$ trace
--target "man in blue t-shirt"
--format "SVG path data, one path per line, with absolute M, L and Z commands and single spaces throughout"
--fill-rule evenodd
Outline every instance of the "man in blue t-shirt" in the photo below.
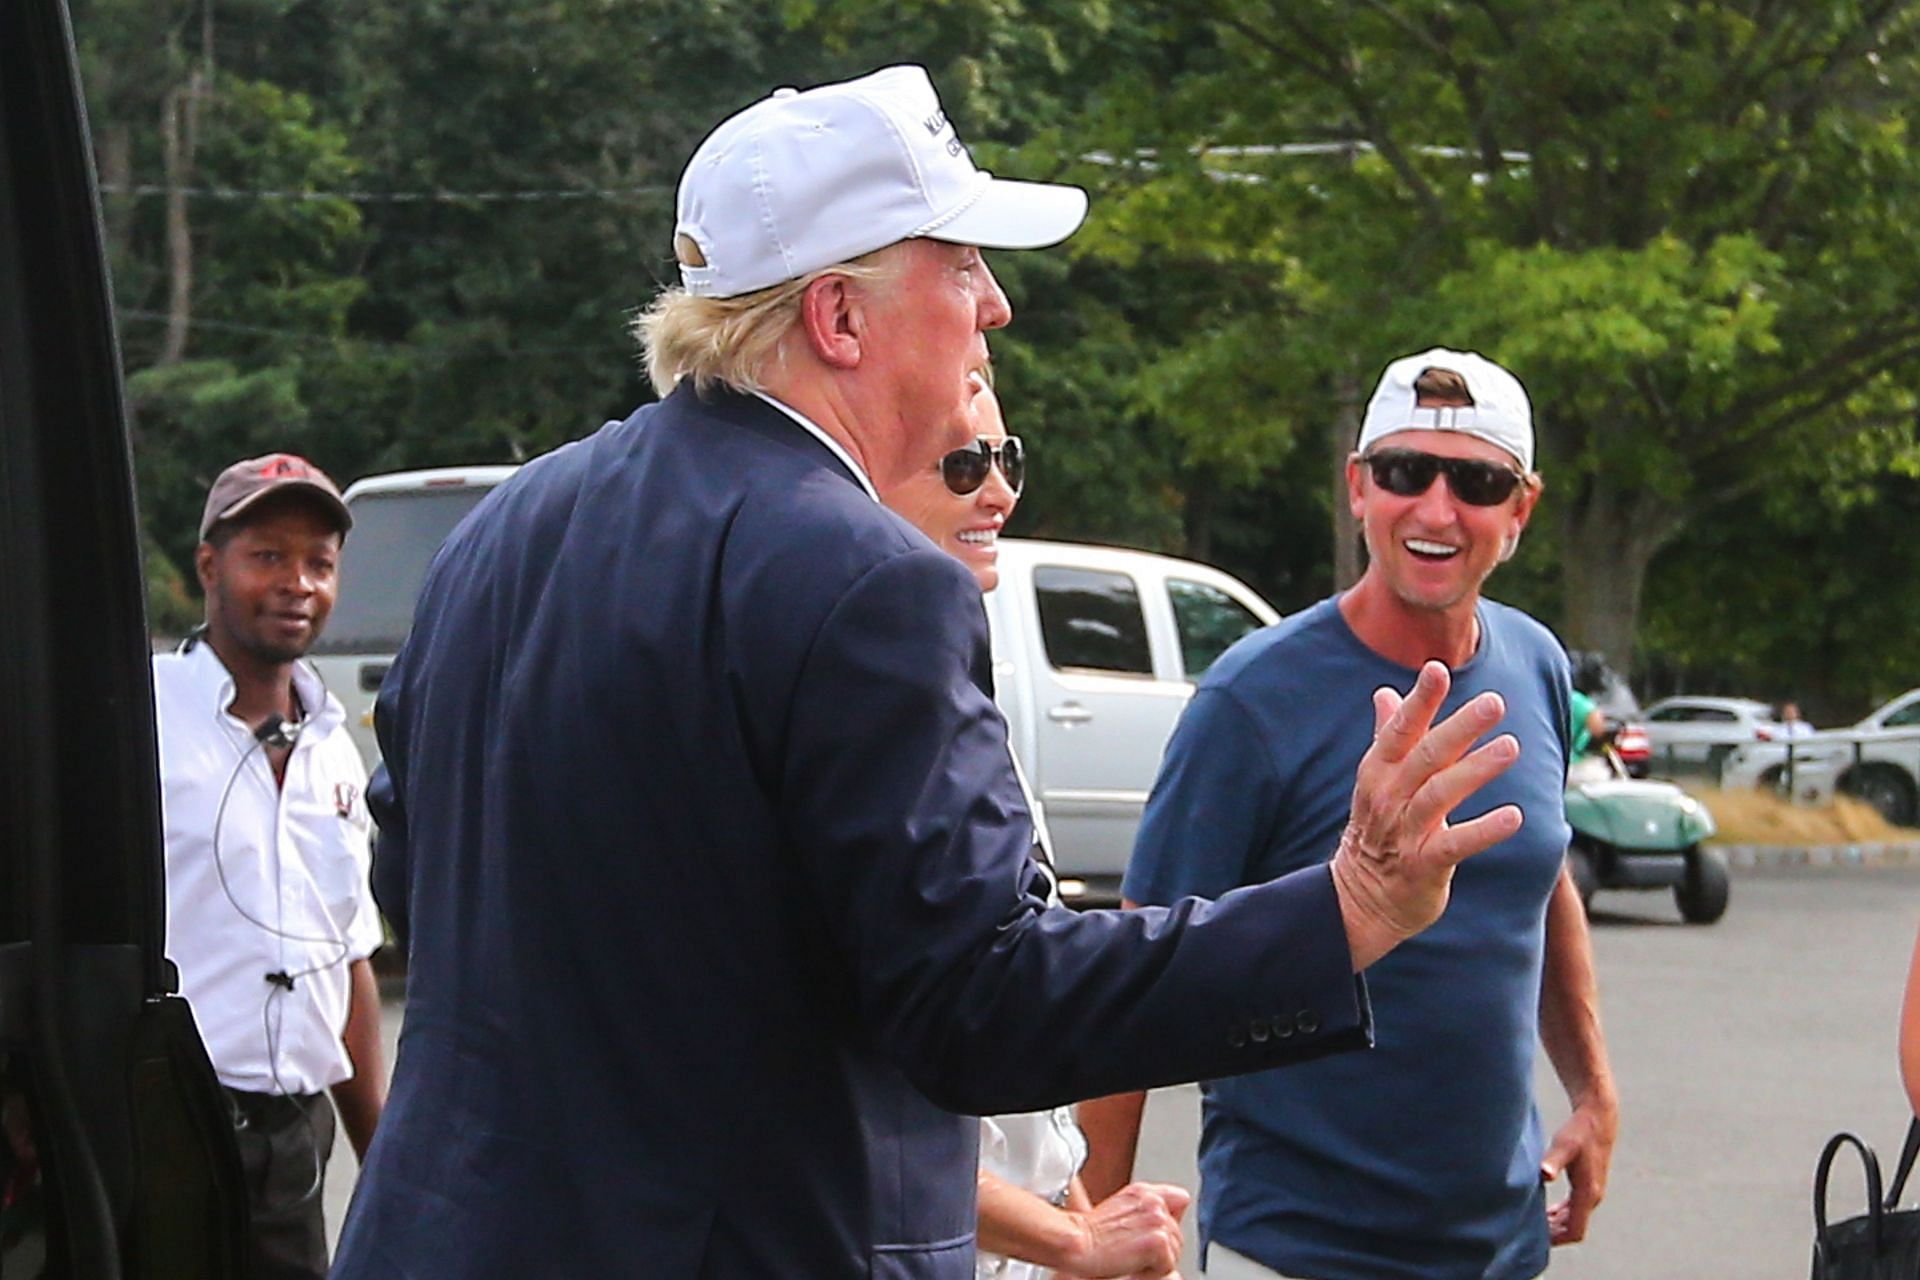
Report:
M 1529 616 L 1479 596 L 1485 577 L 1513 551 L 1539 496 L 1529 400 L 1513 375 L 1477 355 L 1437 349 L 1390 364 L 1371 401 L 1347 475 L 1349 503 L 1365 537 L 1370 564 L 1354 588 L 1241 641 L 1210 670 L 1176 731 L 1147 810 L 1123 890 L 1130 903 L 1166 904 L 1188 896 L 1210 897 L 1330 858 L 1347 820 L 1357 765 L 1373 738 L 1366 700 L 1381 685 L 1404 691 L 1429 659 L 1452 669 L 1448 708 L 1491 689 L 1507 701 L 1503 730 L 1520 740 L 1520 759 L 1453 813 L 1459 821 L 1511 804 L 1525 814 L 1521 830 L 1459 869 L 1447 910 L 1435 926 L 1369 970 L 1378 1037 L 1374 1050 L 1205 1085 L 1199 1223 L 1208 1277 L 1288 1277 L 1297 1280 L 1522 1280 L 1542 1273 L 1551 1244 L 1579 1241 L 1603 1193 L 1617 1124 L 1617 1100 L 1600 1031 L 1590 944 L 1580 900 L 1564 868 L 1570 678 L 1558 640 Z M 1086 1103 L 1081 1114 L 1093 1149 L 1086 1180 L 1096 1196 L 1131 1166 L 1144 1094 Z M 1547 1146 L 1530 1091 L 1535 1042 L 1543 1043 L 1573 1103 L 1568 1122 Z M 1544 1184 L 1565 1174 L 1570 1193 L 1550 1207 Z M 1276 1023 L 1266 1034 L 1286 1038 L 1301 1029 Z

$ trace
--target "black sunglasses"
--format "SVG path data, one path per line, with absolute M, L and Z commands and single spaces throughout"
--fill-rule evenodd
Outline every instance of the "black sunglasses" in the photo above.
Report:
M 1407 449 L 1383 449 L 1368 455 L 1362 460 L 1369 468 L 1375 484 L 1396 496 L 1411 497 L 1426 493 L 1437 475 L 1444 474 L 1453 495 L 1463 503 L 1481 507 L 1495 506 L 1507 500 L 1524 479 L 1517 470 L 1493 462 L 1443 457 Z
M 956 496 L 970 496 L 984 484 L 992 467 L 997 465 L 1015 497 L 1019 496 L 1023 489 L 1026 466 L 1023 446 L 1019 436 L 1008 436 L 996 446 L 984 438 L 976 438 L 973 444 L 950 452 L 941 459 L 939 466 L 945 486 Z

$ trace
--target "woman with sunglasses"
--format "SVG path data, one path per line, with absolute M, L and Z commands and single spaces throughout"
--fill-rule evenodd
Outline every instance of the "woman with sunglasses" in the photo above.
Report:
M 995 394 L 986 375 L 975 373 L 968 376 L 973 390 L 968 409 L 976 421 L 974 443 L 946 454 L 936 465 L 881 494 L 886 504 L 917 526 L 942 549 L 957 558 L 971 570 L 984 593 L 998 586 L 997 537 L 1017 504 L 1024 485 L 1025 459 L 1022 440 L 1006 433 Z
M 1179 1218 L 1191 1197 L 1183 1188 L 1134 1182 L 1094 1206 L 1077 1176 L 1087 1150 L 1071 1107 L 1051 1111 L 981 1119 L 978 1236 L 978 1280 L 1036 1280 L 1051 1272 L 1066 1277 L 1163 1277 L 1171 1274 L 1182 1248 Z M 984 593 L 998 586 L 997 541 L 1022 492 L 1026 468 L 1022 441 L 1006 433 L 989 369 L 970 374 L 969 410 L 975 421 L 974 443 L 945 455 L 936 465 L 881 494 L 885 502 L 971 570 Z M 1057 906 L 1050 849 L 1039 806 L 1029 791 L 1027 799 L 1034 822 L 1034 860 L 1045 874 L 1047 897 Z

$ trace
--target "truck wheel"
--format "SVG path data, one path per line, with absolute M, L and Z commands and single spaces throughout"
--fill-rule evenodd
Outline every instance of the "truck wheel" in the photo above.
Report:
M 1914 782 L 1898 767 L 1881 764 L 1867 764 L 1854 769 L 1841 780 L 1841 789 L 1871 805 L 1889 823 L 1899 826 L 1913 826 L 1916 814 L 1916 799 Z
M 1687 851 L 1687 865 L 1684 881 L 1674 886 L 1675 899 L 1683 919 L 1689 923 L 1706 924 L 1716 922 L 1725 913 L 1730 893 L 1730 878 L 1724 858 L 1719 851 L 1696 846 Z
M 1570 845 L 1566 856 L 1569 871 L 1583 908 L 1590 908 L 1591 900 L 1597 888 L 1597 873 L 1591 853 L 1579 844 Z

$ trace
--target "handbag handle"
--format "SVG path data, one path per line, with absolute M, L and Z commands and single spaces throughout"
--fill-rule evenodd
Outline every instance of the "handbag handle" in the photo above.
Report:
M 1828 1184 L 1832 1163 L 1842 1146 L 1851 1145 L 1859 1152 L 1866 1173 L 1867 1197 L 1873 1251 L 1877 1256 L 1882 1250 L 1882 1221 L 1883 1205 L 1881 1172 L 1875 1153 L 1854 1135 L 1848 1132 L 1839 1132 L 1829 1139 L 1818 1161 L 1813 1196 L 1817 1243 L 1824 1243 L 1828 1226 L 1826 1209 Z
M 1890 1212 L 1897 1208 L 1907 1179 L 1920 1153 L 1920 1115 L 1909 1121 L 1910 1122 L 1894 1177 L 1883 1202 L 1886 1210 Z

